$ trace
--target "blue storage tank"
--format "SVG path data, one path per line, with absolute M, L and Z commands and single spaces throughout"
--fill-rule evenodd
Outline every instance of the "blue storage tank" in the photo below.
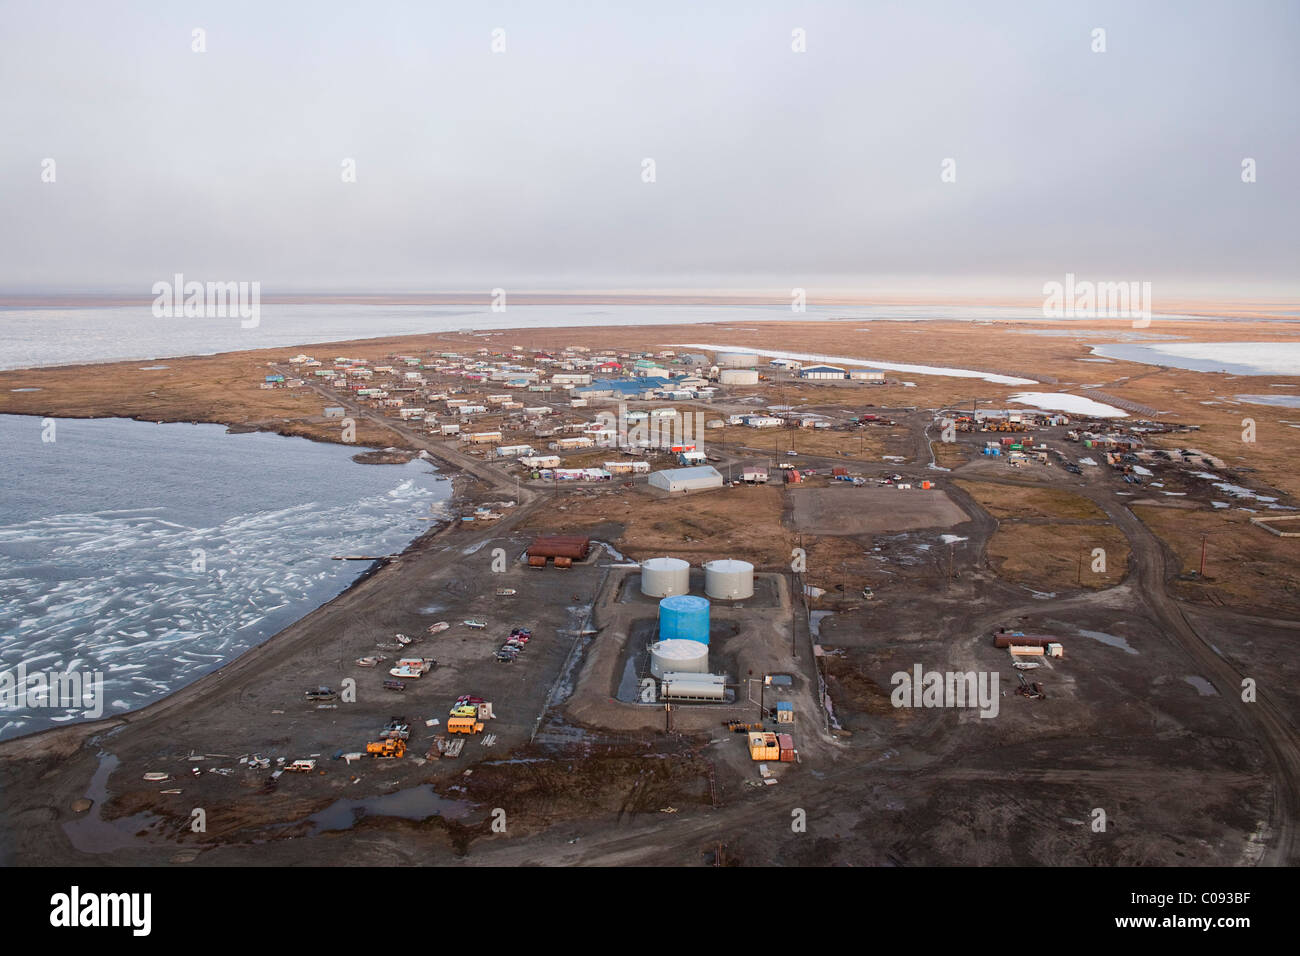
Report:
M 659 606 L 659 637 L 660 641 L 678 639 L 693 640 L 707 645 L 709 641 L 709 600 L 693 595 L 671 595 L 661 600 Z

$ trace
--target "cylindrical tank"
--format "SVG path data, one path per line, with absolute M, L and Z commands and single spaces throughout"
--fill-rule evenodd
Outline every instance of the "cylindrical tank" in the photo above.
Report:
M 753 564 L 741 560 L 724 559 L 707 562 L 704 566 L 705 574 L 705 592 L 709 597 L 726 600 L 740 600 L 752 597 L 754 592 L 753 581 Z
M 675 699 L 721 701 L 725 699 L 726 688 L 723 679 L 717 675 L 682 673 L 666 673 L 661 681 L 660 690 L 661 697 L 668 700 Z
M 719 375 L 719 383 L 726 385 L 758 385 L 758 370 L 738 368 L 721 368 Z
M 757 365 L 759 359 L 754 353 L 736 352 L 718 352 L 716 358 L 716 364 L 721 368 L 751 368 Z
M 696 641 L 706 645 L 709 641 L 709 601 L 704 598 L 687 594 L 666 597 L 659 602 L 659 637 L 661 641 L 677 639 Z
M 706 673 L 708 669 L 708 645 L 692 640 L 673 639 L 661 641 L 650 646 L 650 673 L 657 678 L 661 678 L 667 673 L 677 672 L 684 673 Z
M 641 590 L 643 594 L 660 598 L 689 593 L 689 564 L 684 560 L 668 557 L 646 559 L 641 565 Z

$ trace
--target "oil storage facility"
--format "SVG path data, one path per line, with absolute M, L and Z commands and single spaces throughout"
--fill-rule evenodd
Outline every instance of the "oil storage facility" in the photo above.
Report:
M 754 368 L 758 362 L 758 356 L 752 353 L 732 351 L 723 351 L 716 354 L 716 364 L 721 368 Z
M 726 385 L 757 385 L 759 381 L 758 370 L 750 369 L 724 368 L 719 371 L 719 383 Z
M 661 641 L 680 639 L 698 642 L 708 646 L 710 621 L 709 610 L 709 600 L 700 597 L 687 594 L 670 596 L 661 600 L 659 604 L 659 636 Z
M 670 557 L 659 557 L 646 560 L 641 565 L 641 592 L 648 596 L 661 598 L 689 593 L 689 563 L 683 560 Z
M 673 673 L 706 674 L 708 670 L 708 645 L 692 640 L 670 639 L 660 641 L 650 646 L 650 672 L 653 677 L 662 679 L 666 674 Z
M 705 563 L 705 593 L 711 598 L 723 600 L 738 600 L 750 598 L 754 593 L 753 564 L 744 561 L 729 559 L 721 559 Z

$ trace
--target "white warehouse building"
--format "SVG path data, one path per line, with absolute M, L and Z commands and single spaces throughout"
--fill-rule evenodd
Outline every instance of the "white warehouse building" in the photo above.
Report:
M 800 379 L 827 380 L 844 379 L 848 376 L 844 368 L 827 365 L 815 365 L 802 368 L 799 373 Z
M 663 470 L 651 473 L 648 480 L 650 486 L 672 493 L 695 491 L 723 487 L 723 479 L 720 473 L 710 465 Z

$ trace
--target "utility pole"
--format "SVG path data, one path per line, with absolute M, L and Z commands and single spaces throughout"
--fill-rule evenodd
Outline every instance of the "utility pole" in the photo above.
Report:
M 797 581 L 796 572 L 792 569 L 790 573 L 790 599 L 792 616 L 791 625 L 791 655 L 794 660 L 798 661 L 797 646 L 797 614 L 796 593 Z

